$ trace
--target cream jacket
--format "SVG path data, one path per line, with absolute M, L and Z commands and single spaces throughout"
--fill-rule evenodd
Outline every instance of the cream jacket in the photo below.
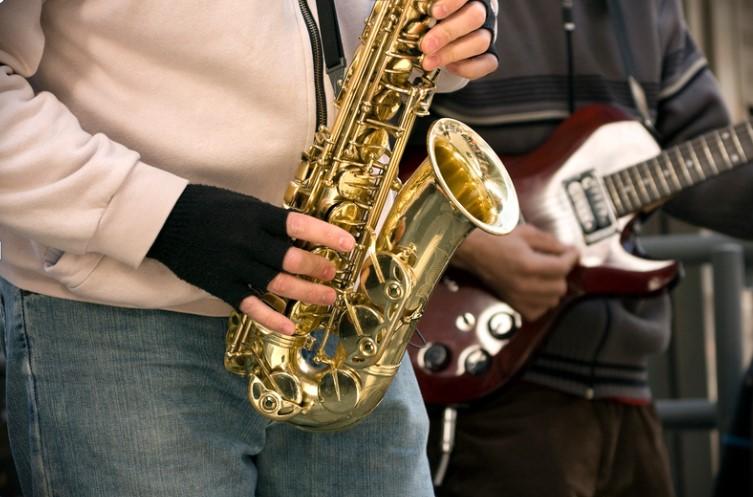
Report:
M 223 186 L 279 205 L 302 151 L 312 142 L 316 122 L 312 51 L 300 4 L 307 0 L 219 0 L 214 2 L 6 0 L 0 6 L 0 275 L 23 289 L 58 297 L 130 307 L 169 309 L 207 315 L 227 315 L 228 305 L 177 278 L 163 265 L 145 256 L 178 197 L 188 182 Z M 337 4 L 346 56 L 352 54 L 372 2 L 368 0 L 339 0 Z M 463 85 L 461 79 L 444 77 L 445 90 Z M 333 112 L 331 86 L 325 77 L 330 119 Z M 316 16 L 316 3 L 310 0 L 310 7 Z

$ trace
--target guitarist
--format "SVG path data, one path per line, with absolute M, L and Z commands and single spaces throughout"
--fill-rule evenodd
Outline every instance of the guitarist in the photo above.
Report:
M 668 294 L 647 298 L 595 298 L 580 302 L 566 312 L 523 374 L 490 396 L 458 410 L 454 448 L 438 496 L 511 497 L 625 496 L 662 497 L 674 495 L 661 426 L 651 402 L 646 367 L 648 356 L 663 352 L 670 338 L 670 310 Z M 434 115 L 458 118 L 475 127 L 501 155 L 524 154 L 537 148 L 574 109 L 593 103 L 610 104 L 652 124 L 663 147 L 728 124 L 729 117 L 713 75 L 687 30 L 679 0 L 600 1 L 502 0 L 497 43 L 501 64 L 495 73 L 455 94 L 436 98 Z M 530 321 L 556 306 L 566 291 L 566 276 L 578 259 L 577 252 L 534 226 L 522 225 L 506 237 L 493 237 L 476 230 L 458 251 L 454 264 L 473 273 Z M 685 221 L 739 237 L 753 238 L 753 167 L 747 165 L 685 191 L 663 206 L 665 211 Z M 439 456 L 443 410 L 430 407 L 432 427 L 428 453 L 436 470 Z M 643 92 L 631 93 L 627 80 L 633 74 Z M 622 45 L 618 30 L 624 29 Z

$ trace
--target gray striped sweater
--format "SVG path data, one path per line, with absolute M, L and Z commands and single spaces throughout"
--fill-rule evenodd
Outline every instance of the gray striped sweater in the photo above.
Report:
M 501 66 L 495 74 L 473 83 L 456 94 L 437 96 L 433 108 L 436 114 L 460 119 L 476 128 L 501 154 L 526 154 L 544 142 L 556 125 L 568 116 L 568 61 L 559 0 L 501 0 L 498 45 Z M 524 379 L 590 398 L 614 397 L 641 401 L 650 398 L 646 368 L 648 356 L 664 351 L 670 336 L 670 309 L 667 294 L 651 298 L 593 299 L 577 304 L 562 319 L 524 375 Z M 637 78 L 643 87 L 663 146 L 673 144 L 727 124 L 729 119 L 714 78 L 688 32 L 681 11 L 680 0 L 622 0 L 622 4 Z M 595 103 L 611 104 L 637 116 L 607 5 L 605 0 L 583 0 L 574 2 L 575 31 L 573 40 L 575 95 L 577 107 Z M 673 199 L 663 209 L 686 221 L 740 237 L 753 238 L 753 167 L 746 166 L 688 190 Z M 414 136 L 424 136 L 420 129 Z

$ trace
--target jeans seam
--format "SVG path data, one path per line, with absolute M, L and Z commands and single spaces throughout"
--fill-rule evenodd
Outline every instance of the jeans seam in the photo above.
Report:
M 39 497 L 51 497 L 53 493 L 45 467 L 45 456 L 44 447 L 42 442 L 39 403 L 35 376 L 32 367 L 32 353 L 27 328 L 25 297 L 21 294 L 20 301 L 21 320 L 22 326 L 22 335 L 26 349 L 25 363 L 28 370 L 29 378 L 30 398 L 33 403 L 30 415 L 30 422 L 33 432 L 33 437 L 30 441 L 29 447 L 30 453 L 30 463 L 31 469 L 36 467 L 36 471 L 41 480 L 39 485 L 40 489 Z M 36 449 L 38 456 L 38 463 L 35 462 L 36 458 L 31 453 L 32 448 Z M 31 476 L 33 477 L 35 473 L 34 469 L 32 469 Z M 27 436 L 31 437 L 31 433 Z

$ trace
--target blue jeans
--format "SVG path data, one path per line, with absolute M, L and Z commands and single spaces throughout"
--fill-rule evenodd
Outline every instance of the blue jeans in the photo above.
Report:
M 12 450 L 26 497 L 204 496 L 315 497 L 421 497 L 434 495 L 425 453 L 428 422 L 409 361 L 405 360 L 381 405 L 357 427 L 337 433 L 308 433 L 284 424 L 271 423 L 251 409 L 246 399 L 246 380 L 226 372 L 222 364 L 226 320 L 161 311 L 128 309 L 63 300 L 21 291 L 0 279 L 5 315 L 5 349 L 7 360 L 7 399 Z

